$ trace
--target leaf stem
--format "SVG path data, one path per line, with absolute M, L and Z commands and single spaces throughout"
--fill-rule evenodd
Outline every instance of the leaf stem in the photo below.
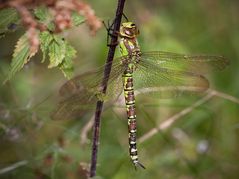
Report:
M 93 132 L 92 154 L 91 158 L 90 177 L 94 177 L 96 174 L 97 156 L 99 143 L 100 129 L 101 115 L 103 107 L 103 101 L 97 101 L 95 113 L 94 125 Z M 124 8 L 125 0 L 118 0 L 118 3 L 116 11 L 113 29 L 113 34 L 114 34 L 119 31 L 120 26 Z M 112 36 L 111 39 L 111 45 L 109 48 L 106 64 L 110 64 L 113 60 L 114 55 L 117 44 L 118 37 L 116 36 Z M 103 76 L 101 87 L 102 85 L 102 93 L 106 93 L 107 87 L 107 83 L 109 79 L 109 75 L 111 71 L 111 65 L 106 65 L 104 71 L 104 78 Z

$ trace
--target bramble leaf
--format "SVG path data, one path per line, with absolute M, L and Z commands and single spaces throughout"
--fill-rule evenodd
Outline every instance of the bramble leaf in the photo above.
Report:
M 67 59 L 65 60 L 64 60 L 62 64 L 61 64 L 59 68 L 61 69 L 65 77 L 68 79 L 72 78 L 74 69 L 73 67 L 73 63 L 72 59 Z
M 70 79 L 72 77 L 74 68 L 73 67 L 73 58 L 77 57 L 76 56 L 76 50 L 71 46 L 67 43 L 66 44 L 66 52 L 65 59 L 64 59 L 62 64 L 59 66 L 63 73 L 66 78 Z
M 78 13 L 74 11 L 74 13 L 73 11 L 71 17 L 74 25 L 77 26 L 85 22 L 85 18 Z
M 50 14 L 49 13 L 48 9 L 44 6 L 40 6 L 40 7 L 35 8 L 34 12 L 35 16 L 40 20 L 38 21 L 42 21 L 43 22 L 47 20 Z
M 43 53 L 43 57 L 42 61 L 43 63 L 48 55 L 49 59 L 50 63 L 49 62 L 48 68 L 50 68 L 57 67 L 61 69 L 65 77 L 69 78 L 72 76 L 73 72 L 73 63 L 72 59 L 76 56 L 76 50 L 71 46 L 62 38 L 58 35 L 56 35 L 52 34 L 47 31 L 43 31 L 45 32 L 41 32 L 40 37 L 41 45 L 41 49 Z
M 48 68 L 52 68 L 57 66 L 62 63 L 64 58 L 65 58 L 66 52 L 66 45 L 65 41 L 58 36 L 54 34 L 53 39 L 49 46 L 49 54 L 48 52 L 49 58 L 50 63 L 48 67 Z
M 41 33 L 40 34 L 40 47 L 42 51 L 43 55 L 42 63 L 43 62 L 44 62 L 46 57 L 48 53 L 48 50 L 49 46 L 53 39 L 53 35 L 48 32 L 49 31 L 45 31 Z
M 34 15 L 40 20 L 38 21 L 46 25 L 49 30 L 53 31 L 55 27 L 55 26 L 52 20 L 54 19 L 52 15 L 49 11 L 47 7 L 43 6 L 39 6 L 41 7 L 37 7 L 34 11 Z
M 36 52 L 32 53 L 30 52 L 30 48 L 29 41 L 26 34 L 24 34 L 18 41 L 15 47 L 14 53 L 13 54 L 13 58 L 11 64 L 10 70 L 8 76 L 6 80 L 10 80 L 19 70 L 23 68 L 24 64 L 26 64 L 30 59 L 32 57 L 36 54 Z
M 3 34 L 8 31 L 14 31 L 16 28 L 16 24 L 18 24 L 19 18 L 18 14 L 16 10 L 12 8 L 8 8 L 0 10 L 0 34 Z

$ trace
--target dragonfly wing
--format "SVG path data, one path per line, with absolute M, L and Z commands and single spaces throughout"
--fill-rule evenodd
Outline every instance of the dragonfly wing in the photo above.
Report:
M 171 70 L 181 71 L 186 72 L 191 72 L 197 74 L 203 74 L 207 73 L 211 71 L 219 70 L 223 70 L 229 63 L 229 62 L 226 58 L 222 56 L 208 55 L 187 55 L 174 53 L 158 51 L 150 51 L 152 52 L 148 52 L 142 53 L 142 54 L 141 58 L 144 60 L 142 60 L 142 64 L 146 63 L 150 63 L 161 68 L 165 68 Z
M 96 96 L 85 93 L 83 90 L 81 95 L 77 94 L 73 94 L 70 96 L 61 100 L 54 111 L 52 112 L 51 117 L 51 118 L 55 120 L 72 119 L 77 117 L 81 117 L 81 116 L 92 108 L 93 103 L 97 101 L 97 100 Z
M 89 92 L 91 91 L 95 92 L 98 91 L 101 86 L 102 81 L 103 79 L 104 71 L 105 67 L 110 66 L 111 66 L 111 72 L 107 78 L 109 79 L 109 83 L 110 82 L 116 79 L 121 73 L 123 67 L 120 62 L 121 61 L 115 61 L 108 63 L 105 65 L 93 71 L 91 71 L 78 75 L 75 77 L 69 80 L 64 84 L 61 87 L 59 91 L 61 97 L 65 98 L 72 95 L 73 94 L 81 93 L 81 91 L 85 90 Z
M 68 119 L 75 118 L 75 116 L 81 116 L 88 111 L 93 108 L 95 108 L 96 101 L 101 100 L 113 100 L 117 99 L 122 92 L 122 88 L 123 88 L 121 76 L 125 68 L 125 66 L 118 60 L 120 59 L 115 59 L 115 62 L 113 62 L 110 75 L 108 77 L 109 79 L 107 87 L 107 93 L 102 95 L 101 90 L 101 86 L 104 70 L 104 66 L 95 71 L 89 72 L 79 75 L 68 81 L 60 88 L 61 99 L 56 109 L 52 114 L 52 119 Z M 105 65 L 110 65 L 109 63 Z
M 137 68 L 134 73 L 134 84 L 136 95 L 139 94 L 157 95 L 157 97 L 163 98 L 167 98 L 176 97 L 184 93 L 190 92 L 188 93 L 200 92 L 205 91 L 209 86 L 209 82 L 205 77 L 201 75 L 196 73 L 190 72 L 190 70 L 184 71 L 181 69 L 173 68 L 166 66 L 155 65 L 155 61 L 151 60 L 151 61 L 146 58 L 146 56 L 142 56 L 141 60 L 139 63 Z

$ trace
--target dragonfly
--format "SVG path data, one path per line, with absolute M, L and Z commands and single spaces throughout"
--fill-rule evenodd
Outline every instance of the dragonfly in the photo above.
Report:
M 206 55 L 188 55 L 159 51 L 141 52 L 141 50 L 137 38 L 139 34 L 139 28 L 132 22 L 123 22 L 117 35 L 120 37 L 119 44 L 121 56 L 106 65 L 107 66 L 111 66 L 111 72 L 108 77 L 108 86 L 106 94 L 103 94 L 101 85 L 105 66 L 95 70 L 79 75 L 68 81 L 60 88 L 61 101 L 52 116 L 55 119 L 71 119 L 85 114 L 96 101 L 101 100 L 110 100 L 117 99 L 123 91 L 128 122 L 128 131 L 129 135 L 128 139 L 129 143 L 129 153 L 131 160 L 135 167 L 145 168 L 144 165 L 139 162 L 136 140 L 136 134 L 137 130 L 136 125 L 136 107 L 135 94 L 144 94 L 144 96 L 150 96 L 162 98 L 175 97 L 184 93 L 205 92 L 209 87 L 209 81 L 202 75 L 214 70 L 222 70 L 230 63 L 224 56 Z

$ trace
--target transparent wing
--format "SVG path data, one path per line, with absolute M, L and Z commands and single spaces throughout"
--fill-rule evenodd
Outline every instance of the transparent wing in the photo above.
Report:
M 185 55 L 166 52 L 146 52 L 141 55 L 140 61 L 136 70 L 134 73 L 134 86 L 136 91 L 136 95 L 141 94 L 156 95 L 161 98 L 168 98 L 175 97 L 184 93 L 188 93 L 200 92 L 204 91 L 209 88 L 209 83 L 207 79 L 201 75 L 211 70 L 222 70 L 227 66 L 228 62 L 224 57 L 218 56 L 199 55 L 191 56 Z
M 94 94 L 98 92 L 101 87 L 101 84 L 103 79 L 104 73 L 104 69 L 107 67 L 111 66 L 111 72 L 109 76 L 106 77 L 109 79 L 108 84 L 112 83 L 115 80 L 122 74 L 126 66 L 122 64 L 119 57 L 119 59 L 115 59 L 114 61 L 103 66 L 93 71 L 90 71 L 83 74 L 77 76 L 71 79 L 61 86 L 59 92 L 62 97 L 66 98 L 73 95 L 71 94 L 76 94 L 80 95 L 84 89 L 85 90 L 90 94 Z
M 187 55 L 164 52 L 156 52 L 148 52 L 142 53 L 140 60 L 134 73 L 134 86 L 136 95 L 139 94 L 156 95 L 161 98 L 174 97 L 186 92 L 201 92 L 206 90 L 209 86 L 209 81 L 201 75 L 212 70 L 223 70 L 229 63 L 224 57 L 220 56 L 196 55 Z M 61 87 L 60 92 L 62 99 L 52 116 L 55 119 L 69 119 L 75 116 L 79 116 L 88 110 L 94 107 L 95 102 L 100 99 L 116 99 L 121 94 L 123 86 L 121 76 L 126 68 L 126 63 L 121 63 L 122 60 L 127 59 L 127 56 L 123 56 L 114 60 L 109 78 L 108 85 L 107 94 L 103 96 L 100 93 L 101 84 L 103 77 L 104 67 L 99 68 L 98 70 L 80 75 L 68 81 Z M 110 63 L 105 65 L 111 65 Z
M 104 70 L 104 66 L 95 71 L 85 73 L 81 75 L 77 76 L 72 79 L 68 81 L 61 87 L 59 92 L 61 96 L 61 100 L 56 109 L 52 114 L 52 118 L 57 120 L 62 119 L 69 119 L 81 116 L 89 110 L 95 107 L 96 101 L 101 99 L 106 100 L 113 100 L 117 98 L 122 92 L 123 85 L 122 84 L 122 80 L 121 76 L 126 66 L 121 63 L 120 59 L 115 59 L 112 65 L 111 72 L 108 78 L 109 78 L 107 89 L 107 94 L 103 95 L 100 93 Z M 111 65 L 110 63 L 105 65 Z
M 217 70 L 223 70 L 228 64 L 229 66 L 229 62 L 225 57 L 221 56 L 211 55 L 189 55 L 173 53 L 169 52 L 155 51 L 150 51 L 152 52 L 148 52 L 142 53 L 141 59 L 142 57 L 143 61 L 139 63 L 144 64 L 145 64 L 149 63 L 159 67 L 162 68 L 179 71 L 190 72 L 197 74 L 202 74 Z

